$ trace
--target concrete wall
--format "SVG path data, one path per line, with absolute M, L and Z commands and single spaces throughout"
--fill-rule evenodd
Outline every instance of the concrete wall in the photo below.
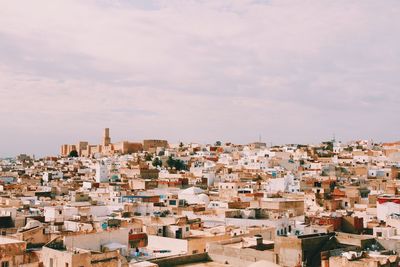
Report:
M 15 243 L 6 243 L 0 244 L 0 262 L 7 261 L 8 261 L 10 267 L 17 266 L 24 263 L 24 256 L 26 248 L 26 244 L 25 242 L 21 242 L 16 240 Z M 8 241 L 13 239 L 5 238 L 3 239 Z
M 378 240 L 377 238 L 377 243 L 378 243 L 384 248 L 387 250 L 393 250 L 400 254 L 400 244 L 399 240 L 395 239 L 383 239 L 379 238 Z
M 167 267 L 179 265 L 186 264 L 201 262 L 205 262 L 210 261 L 210 259 L 207 253 L 201 253 L 199 254 L 189 255 L 173 257 L 162 259 L 151 260 L 152 263 L 158 264 L 159 267 Z
M 274 250 L 278 257 L 278 261 L 279 265 L 286 266 L 295 266 L 302 261 L 302 241 L 296 237 L 283 237 L 277 236 L 275 239 L 275 243 Z
M 119 266 L 119 253 L 116 251 L 109 252 L 98 254 L 91 254 L 90 252 L 76 253 L 61 250 L 57 250 L 45 247 L 43 247 L 43 267 L 50 267 L 52 262 L 52 267 L 63 267 L 67 266 L 74 267 L 94 267 L 92 266 L 101 267 L 115 267 Z
M 163 237 L 153 235 L 149 235 L 148 238 L 148 247 L 150 248 L 163 249 L 170 250 L 173 252 L 180 252 L 185 255 L 188 251 L 188 242 L 189 241 L 185 240 Z
M 192 237 L 188 239 L 188 253 L 191 254 L 202 253 L 206 252 L 206 248 L 208 243 L 215 242 L 229 239 L 232 237 L 229 235 L 219 235 L 215 236 L 208 236 Z
M 233 239 L 209 244 L 208 253 L 211 259 L 216 262 L 221 263 L 227 263 L 234 267 L 247 266 L 257 261 L 264 260 L 276 263 L 275 262 L 275 255 L 273 251 L 266 250 L 264 251 L 260 251 L 250 248 L 237 248 L 226 245 L 230 243 L 240 242 L 243 239 L 239 238 L 235 238 Z
M 373 244 L 376 243 L 376 242 L 373 236 L 369 236 L 365 235 L 363 236 L 351 234 L 337 232 L 336 239 L 339 243 L 349 245 L 358 246 L 362 248 L 364 248 Z
M 64 240 L 64 244 L 68 249 L 73 248 L 78 248 L 96 251 L 101 251 L 101 246 L 110 243 L 118 243 L 124 245 L 129 249 L 128 238 L 129 240 L 129 229 L 119 228 L 121 229 L 115 230 L 95 233 L 91 234 L 72 236 L 66 236 Z

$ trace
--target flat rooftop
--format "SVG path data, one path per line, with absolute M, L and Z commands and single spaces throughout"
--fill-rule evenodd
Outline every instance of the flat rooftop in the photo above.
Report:
M 203 263 L 192 263 L 180 265 L 175 265 L 178 267 L 210 267 L 228 267 L 232 265 L 218 263 L 214 262 L 205 262 Z
M 22 241 L 10 238 L 2 237 L 0 237 L 0 245 L 11 244 L 20 243 L 24 243 L 24 241 Z

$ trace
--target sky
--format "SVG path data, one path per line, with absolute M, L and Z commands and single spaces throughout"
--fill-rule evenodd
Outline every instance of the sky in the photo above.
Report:
M 109 126 L 112 141 L 160 138 L 175 142 L 213 143 L 217 140 L 247 143 L 261 139 L 269 144 L 298 143 L 315 143 L 332 138 L 333 134 L 340 140 L 371 139 L 378 141 L 400 140 L 400 0 L 209 0 L 40 0 L 36 1 L 16 0 L 0 0 L 0 156 L 14 156 L 20 153 L 40 155 L 57 155 L 61 144 L 84 140 L 96 144 L 101 142 L 102 129 Z

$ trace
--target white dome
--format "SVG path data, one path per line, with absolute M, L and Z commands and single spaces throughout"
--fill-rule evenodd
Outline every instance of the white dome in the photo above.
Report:
M 182 191 L 181 192 L 180 194 L 191 195 L 195 195 L 203 193 L 203 190 L 197 187 L 191 187 Z
M 24 228 L 25 230 L 30 229 L 37 227 L 41 227 L 42 225 L 42 223 L 36 220 L 32 220 L 28 221 Z
M 201 202 L 205 204 L 207 207 L 210 201 L 209 196 L 203 193 L 198 195 L 199 202 Z

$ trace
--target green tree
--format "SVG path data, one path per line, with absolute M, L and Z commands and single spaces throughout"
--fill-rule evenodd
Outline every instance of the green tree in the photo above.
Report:
M 175 159 L 171 156 L 170 156 L 167 161 L 167 164 L 169 168 L 174 168 L 179 171 L 182 170 L 187 170 L 187 166 L 186 165 L 182 160 L 176 159 Z
M 167 162 L 168 167 L 170 168 L 174 168 L 175 164 L 175 160 L 171 157 L 173 156 L 169 156 Z
M 162 166 L 162 162 L 161 159 L 160 159 L 157 157 L 155 157 L 152 163 L 153 166 L 155 167 L 160 166 L 161 167 Z
M 175 169 L 179 171 L 182 170 L 186 170 L 187 168 L 187 167 L 183 161 L 178 159 L 179 160 L 175 160 Z
M 145 155 L 145 161 L 151 161 L 152 159 L 152 155 L 147 153 Z
M 71 152 L 70 150 L 69 157 L 79 157 L 78 152 L 76 150 L 72 150 Z
M 221 141 L 216 141 L 215 144 L 215 146 L 221 146 L 222 145 Z

